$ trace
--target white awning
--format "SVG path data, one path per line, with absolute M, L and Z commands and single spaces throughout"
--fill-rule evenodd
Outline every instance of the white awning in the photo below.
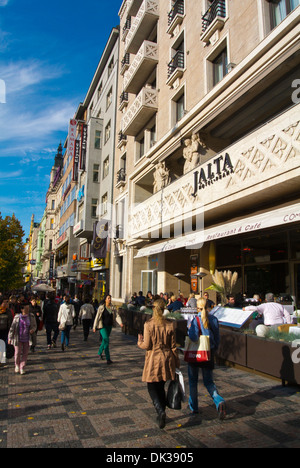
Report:
M 172 239 L 145 247 L 139 250 L 135 258 L 149 256 L 175 249 L 184 248 L 201 248 L 205 242 L 220 239 L 231 236 L 259 231 L 263 229 L 279 226 L 287 225 L 295 222 L 300 221 L 300 203 L 281 208 L 229 223 L 198 231 Z

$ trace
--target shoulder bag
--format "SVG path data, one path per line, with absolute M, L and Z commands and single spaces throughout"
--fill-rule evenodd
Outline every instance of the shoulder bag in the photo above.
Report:
M 192 341 L 189 337 L 186 337 L 185 347 L 184 354 L 184 361 L 191 363 L 197 363 L 206 362 L 210 361 L 210 339 L 208 335 L 203 335 L 201 331 L 201 325 L 200 321 L 199 316 L 196 317 L 199 329 L 199 334 L 200 332 L 199 338 L 197 342 Z

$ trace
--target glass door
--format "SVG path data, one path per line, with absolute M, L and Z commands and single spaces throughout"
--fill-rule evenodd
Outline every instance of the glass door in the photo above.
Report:
M 142 270 L 141 273 L 141 289 L 143 292 L 145 296 L 148 291 L 151 291 L 153 295 L 157 294 L 157 270 Z

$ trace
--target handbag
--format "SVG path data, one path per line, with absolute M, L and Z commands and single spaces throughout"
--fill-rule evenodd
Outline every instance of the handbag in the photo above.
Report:
M 189 337 L 186 337 L 185 347 L 184 354 L 184 361 L 190 363 L 201 363 L 210 361 L 211 355 L 210 344 L 210 340 L 208 335 L 203 335 L 201 332 L 201 324 L 198 315 L 196 318 L 197 320 L 200 334 L 197 342 L 192 341 Z
M 59 329 L 60 331 L 64 331 L 66 327 L 66 322 L 62 322 L 61 324 L 60 322 Z
M 14 357 L 15 353 L 15 349 L 14 345 L 8 344 L 6 346 L 6 358 L 8 359 L 12 359 Z
M 176 374 L 175 380 L 170 381 L 170 382 L 167 393 L 166 403 L 168 407 L 172 409 L 179 410 L 181 409 L 181 402 L 183 398 L 181 387 L 178 376 L 178 374 Z

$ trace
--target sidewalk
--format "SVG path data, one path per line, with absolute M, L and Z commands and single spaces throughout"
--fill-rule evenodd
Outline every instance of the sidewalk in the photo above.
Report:
M 187 448 L 285 448 L 300 447 L 300 390 L 296 387 L 282 387 L 279 382 L 231 368 L 219 367 L 215 369 L 215 380 L 221 394 L 227 402 L 227 418 L 222 423 L 218 420 L 216 410 L 210 397 L 201 383 L 199 387 L 199 415 L 190 415 L 186 401 L 180 411 L 167 410 L 167 425 L 162 431 L 157 427 L 155 411 L 147 392 L 146 385 L 141 380 L 145 352 L 136 347 L 136 338 L 125 336 L 118 328 L 112 330 L 110 350 L 114 364 L 109 366 L 98 358 L 99 335 L 91 333 L 88 342 L 83 341 L 82 326 L 71 332 L 70 348 L 63 353 L 59 347 L 47 351 L 45 331 L 39 332 L 36 352 L 29 355 L 26 375 L 14 374 L 14 364 L 11 359 L 6 367 L 0 366 L 0 448 L 103 448 L 110 449 L 131 448 L 174 449 Z M 186 387 L 188 392 L 187 367 L 181 358 Z

